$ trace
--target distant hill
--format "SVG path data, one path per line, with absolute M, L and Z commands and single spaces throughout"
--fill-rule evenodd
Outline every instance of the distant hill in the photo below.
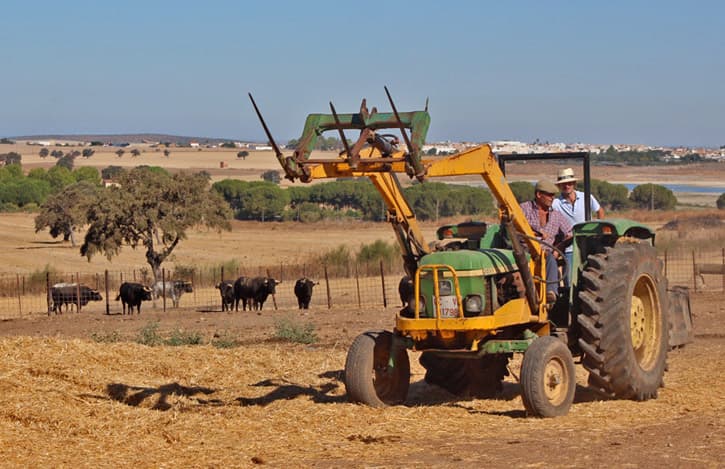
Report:
M 115 145 L 125 143 L 167 142 L 179 145 L 188 145 L 190 141 L 197 142 L 201 144 L 218 144 L 233 141 L 240 141 L 237 139 L 233 139 L 185 136 L 149 133 L 143 133 L 139 134 L 65 134 L 63 135 L 53 134 L 22 136 L 8 137 L 12 140 L 53 140 L 60 141 L 64 140 L 73 141 L 82 141 L 86 142 L 99 141 L 109 144 Z

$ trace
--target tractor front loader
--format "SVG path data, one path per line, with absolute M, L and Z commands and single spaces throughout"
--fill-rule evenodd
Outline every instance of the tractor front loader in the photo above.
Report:
M 287 178 L 307 182 L 320 178 L 368 177 L 380 193 L 403 254 L 403 264 L 412 286 L 406 306 L 396 315 L 393 331 L 371 330 L 356 337 L 349 349 L 345 366 L 345 386 L 350 401 L 378 407 L 404 403 L 411 381 L 408 350 L 421 352 L 420 362 L 426 369 L 425 380 L 463 397 L 487 397 L 499 392 L 513 353 L 523 353 L 520 381 L 524 406 L 530 415 L 544 417 L 566 415 L 573 401 L 575 389 L 575 355 L 589 372 L 589 384 L 604 393 L 619 398 L 642 400 L 654 398 L 663 382 L 668 349 L 692 341 L 692 327 L 687 290 L 676 288 L 669 292 L 654 247 L 654 232 L 645 226 L 628 220 L 596 220 L 574 226 L 574 257 L 571 288 L 560 287 L 561 294 L 555 305 L 546 303 L 546 283 L 545 262 L 546 253 L 532 231 L 504 176 L 503 162 L 486 144 L 444 158 L 422 158 L 421 151 L 430 121 L 428 110 L 399 113 L 385 88 L 393 113 L 369 112 L 364 99 L 359 113 L 338 114 L 330 102 L 331 114 L 309 114 L 300 142 L 291 156 L 285 156 L 277 146 L 251 94 L 249 96 Z M 401 172 L 421 182 L 434 177 L 481 175 L 498 204 L 499 224 L 471 222 L 439 228 L 436 242 L 427 245 L 397 178 Z M 345 149 L 336 159 L 311 159 L 310 155 L 318 137 L 327 131 L 338 131 Z M 569 158 L 570 153 L 526 155 L 528 159 Z M 359 130 L 359 139 L 349 145 L 344 130 Z M 389 130 L 399 131 L 406 148 L 399 149 L 400 139 Z

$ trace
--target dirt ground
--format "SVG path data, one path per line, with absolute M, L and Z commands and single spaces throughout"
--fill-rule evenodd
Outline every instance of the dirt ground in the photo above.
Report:
M 134 317 L 81 314 L 9 320 L 0 323 L 0 421 L 0 458 L 9 466 L 142 466 L 249 467 L 255 465 L 317 467 L 469 467 L 473 465 L 530 467 L 534 466 L 721 467 L 725 452 L 725 373 L 721 358 L 725 352 L 725 304 L 722 292 L 693 295 L 696 341 L 670 353 L 666 384 L 655 401 L 637 402 L 604 399 L 586 387 L 586 373 L 578 366 L 576 399 L 568 416 L 545 420 L 526 418 L 516 378 L 521 361 L 514 360 L 501 397 L 488 400 L 461 400 L 423 381 L 423 370 L 417 363 L 418 353 L 411 352 L 412 376 L 410 396 L 404 406 L 377 409 L 346 403 L 342 378 L 346 350 L 356 335 L 368 329 L 392 329 L 394 310 L 266 310 L 259 313 L 201 313 L 187 308 L 164 314 L 153 310 Z M 135 343 L 137 335 L 151 324 L 157 324 L 160 336 L 179 330 L 199 332 L 207 342 L 215 336 L 238 339 L 240 346 L 222 350 L 209 345 L 149 347 Z M 274 322 L 282 318 L 314 325 L 319 341 L 309 346 L 276 341 Z

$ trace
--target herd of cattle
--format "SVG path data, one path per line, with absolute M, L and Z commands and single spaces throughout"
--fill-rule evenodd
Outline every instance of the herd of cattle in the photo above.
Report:
M 241 301 L 243 310 L 261 310 L 268 297 L 276 293 L 276 287 L 281 281 L 266 277 L 239 277 L 235 282 L 223 281 L 214 286 L 220 291 L 222 311 L 239 311 L 239 304 Z M 150 287 L 134 282 L 125 282 L 121 284 L 116 301 L 121 301 L 123 314 L 133 314 L 134 310 L 139 314 L 142 302 L 162 298 L 171 299 L 174 308 L 178 307 L 182 294 L 193 292 L 192 282 L 177 280 L 165 281 L 158 281 Z M 67 311 L 75 306 L 79 310 L 90 302 L 104 300 L 97 290 L 78 283 L 57 283 L 50 288 L 51 310 L 57 314 L 61 313 L 63 308 Z M 296 281 L 294 291 L 300 309 L 308 309 L 311 302 L 313 287 L 319 283 L 304 277 Z

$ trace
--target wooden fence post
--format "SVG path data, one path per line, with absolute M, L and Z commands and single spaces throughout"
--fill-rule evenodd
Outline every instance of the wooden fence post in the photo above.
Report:
M 664 274 L 667 279 L 668 276 L 668 252 L 669 251 L 665 250 L 664 255 Z
M 81 291 L 80 286 L 81 282 L 81 278 L 79 273 L 76 273 L 77 280 L 76 285 L 76 299 L 77 313 L 80 313 L 81 305 Z
M 104 272 L 105 293 L 106 299 L 106 315 L 110 315 L 110 308 L 109 287 L 109 274 L 107 268 Z
M 20 279 L 19 274 L 16 274 L 16 290 L 18 301 L 19 309 L 19 313 L 22 317 L 22 307 L 21 296 L 20 283 Z
M 165 314 L 166 312 L 166 281 L 165 268 L 162 268 L 162 301 L 163 307 L 162 309 Z
M 383 261 L 381 259 L 380 264 L 380 273 L 382 285 L 383 303 L 384 307 L 387 307 L 387 302 L 385 285 L 385 281 L 383 265 Z
M 361 308 L 361 300 L 360 285 L 358 267 L 357 262 L 355 265 L 355 271 L 356 285 L 357 291 L 358 307 Z
M 277 306 L 275 294 L 272 294 L 272 298 L 275 311 L 276 310 L 279 308 Z M 269 269 L 266 269 L 267 277 L 267 278 L 272 280 L 274 281 L 276 280 L 271 277 Z M 275 286 L 276 288 L 276 285 Z
M 725 248 L 723 248 L 722 251 L 722 266 L 723 266 L 721 278 L 722 280 L 722 289 L 725 293 Z
M 697 293 L 697 270 L 695 260 L 695 254 L 693 249 L 692 253 L 692 257 L 693 275 L 693 280 L 694 292 Z
M 331 309 L 332 305 L 330 287 L 328 273 L 327 268 L 327 264 L 323 265 L 324 270 L 324 274 L 326 285 L 327 301 L 328 305 L 328 309 Z
M 46 271 L 46 287 L 47 307 L 48 314 L 50 317 L 51 311 L 51 300 L 50 279 L 50 273 Z

